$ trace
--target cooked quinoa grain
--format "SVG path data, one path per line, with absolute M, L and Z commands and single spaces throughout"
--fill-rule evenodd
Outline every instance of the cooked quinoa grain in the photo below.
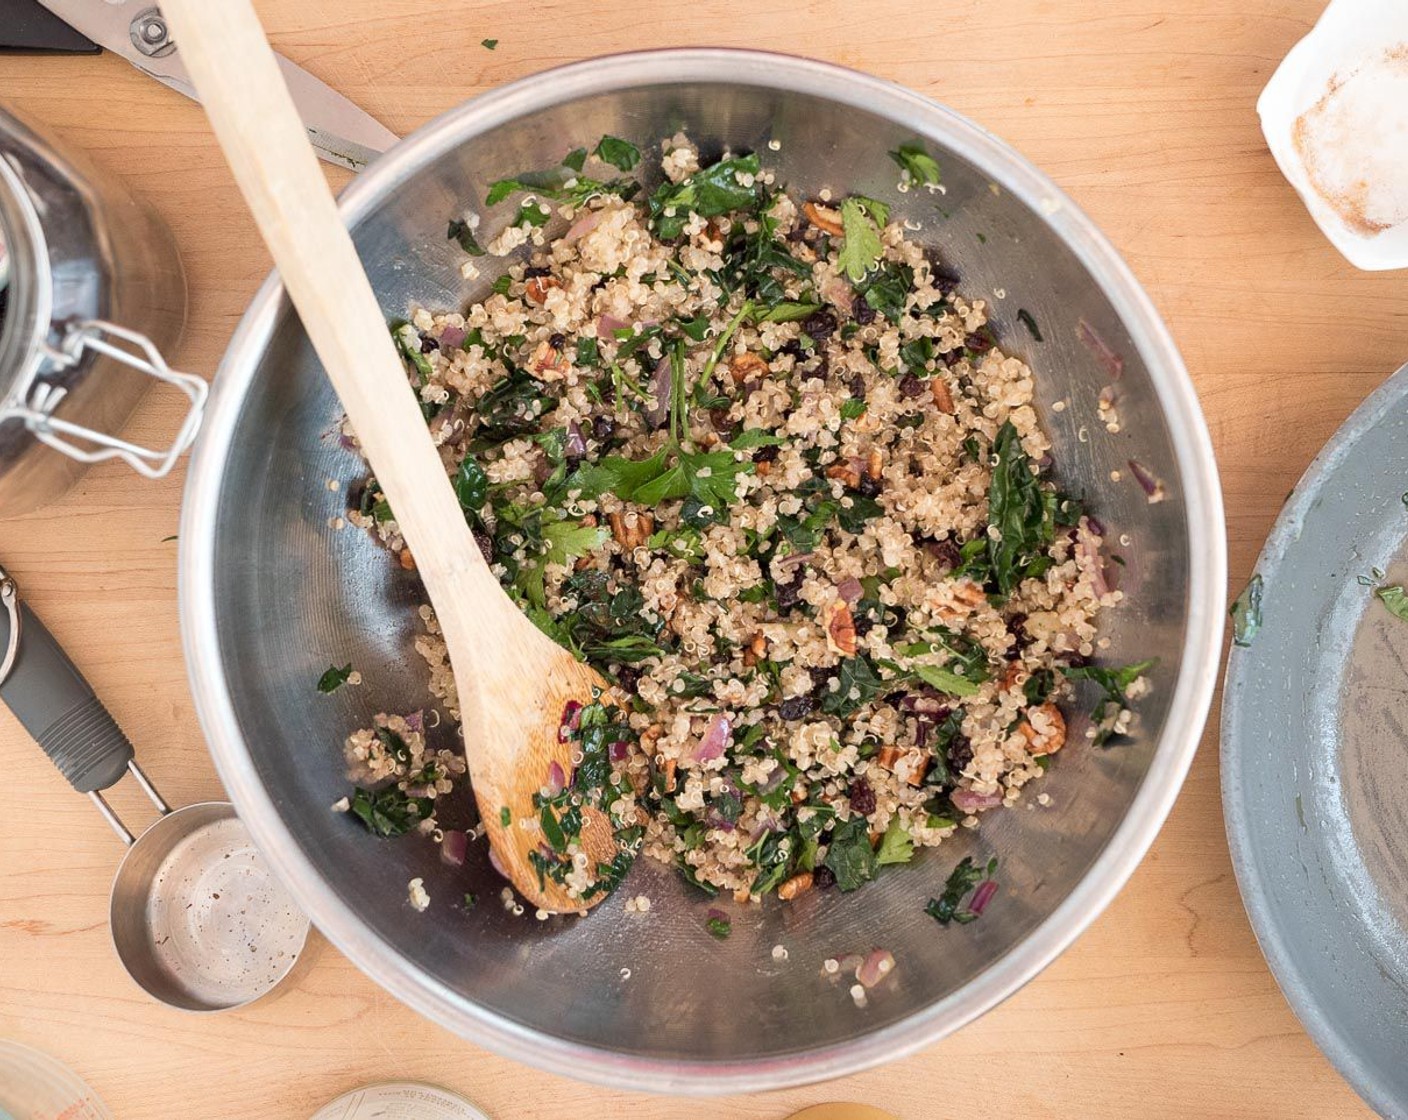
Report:
M 1032 370 L 997 345 L 983 299 L 966 299 L 940 261 L 872 198 L 796 199 L 781 191 L 755 154 L 706 163 L 683 135 L 662 144 L 660 187 L 640 198 L 635 180 L 596 178 L 597 164 L 495 185 L 489 200 L 513 196 L 519 218 L 485 244 L 491 256 L 532 248 L 463 314 L 419 311 L 395 332 L 436 443 L 486 561 L 535 624 L 619 685 L 618 710 L 603 698 L 598 749 L 582 749 L 557 811 L 580 807 L 585 768 L 628 847 L 675 864 L 696 886 L 744 899 L 852 888 L 1017 798 L 1065 745 L 1073 680 L 1091 680 L 1104 694 L 1087 734 L 1098 743 L 1128 731 L 1148 666 L 1092 667 L 1099 613 L 1122 598 L 1105 578 L 1102 528 L 1044 472 L 1049 444 L 1037 421 Z M 382 717 L 347 742 L 348 760 L 372 782 L 393 780 L 408 795 L 436 786 L 414 778 L 425 757 L 419 730 Z M 354 492 L 350 516 L 411 567 L 394 515 L 373 480 Z M 418 641 L 434 694 L 457 716 L 453 677 L 432 610 L 420 608 L 426 631 Z M 569 842 L 540 869 L 589 898 L 593 876 Z M 913 181 L 927 182 L 928 155 L 915 149 L 899 161 Z M 381 729 L 401 736 L 410 758 L 388 757 Z

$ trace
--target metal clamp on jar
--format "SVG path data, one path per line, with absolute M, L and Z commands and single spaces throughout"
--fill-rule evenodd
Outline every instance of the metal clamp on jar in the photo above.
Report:
M 117 457 L 148 478 L 163 477 L 196 437 L 208 387 L 202 378 L 172 370 L 162 356 L 177 344 L 186 314 L 185 280 L 171 234 L 157 216 L 114 182 L 0 108 L 0 519 L 28 512 L 60 496 L 89 464 Z M 121 438 L 118 432 L 153 379 L 175 388 L 189 400 L 185 418 L 167 447 L 152 448 Z

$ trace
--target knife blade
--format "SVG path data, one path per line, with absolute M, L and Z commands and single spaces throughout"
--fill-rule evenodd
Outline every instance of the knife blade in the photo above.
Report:
M 140 71 L 195 101 L 199 99 L 158 8 L 147 0 L 39 0 L 42 5 L 78 31 L 106 49 L 121 56 Z M 281 71 L 312 142 L 321 159 L 358 172 L 400 139 L 351 101 L 284 56 L 277 56 Z

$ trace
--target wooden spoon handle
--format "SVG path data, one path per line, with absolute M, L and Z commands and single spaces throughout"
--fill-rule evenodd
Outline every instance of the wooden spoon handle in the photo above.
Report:
M 521 637 L 524 619 L 500 588 L 474 540 L 423 419 L 385 320 L 336 206 L 250 0 L 163 0 L 162 6 L 222 148 L 308 334 L 347 413 L 407 541 L 452 650 L 486 647 Z

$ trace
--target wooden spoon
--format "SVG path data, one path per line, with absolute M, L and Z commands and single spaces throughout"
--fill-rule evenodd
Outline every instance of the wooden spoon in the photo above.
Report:
M 560 732 L 569 701 L 587 705 L 608 683 L 537 630 L 503 591 L 476 543 L 424 421 L 383 315 L 342 221 L 259 22 L 249 0 L 164 0 L 162 6 L 217 137 L 308 334 L 342 403 L 410 549 L 443 631 L 458 691 L 470 777 L 480 813 L 500 869 L 529 901 L 548 911 L 581 911 L 604 897 L 604 890 L 585 900 L 533 867 L 529 855 L 547 846 L 533 795 L 573 775 L 573 744 Z M 585 807 L 580 840 L 591 876 L 618 851 L 606 813 Z

